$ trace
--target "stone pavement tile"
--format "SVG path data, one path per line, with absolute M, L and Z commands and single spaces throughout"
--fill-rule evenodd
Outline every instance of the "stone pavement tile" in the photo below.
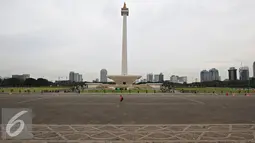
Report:
M 251 130 L 255 131 L 255 125 L 232 125 L 232 131 L 247 130 L 245 131 L 250 130 Z
M 47 125 L 33 125 L 32 127 L 32 131 L 51 131 L 48 127 Z
M 70 140 L 91 140 L 90 136 L 87 134 L 79 132 L 75 132 L 73 133 L 61 133 L 61 134 L 65 139 Z
M 205 132 L 201 138 L 201 140 L 228 140 L 228 138 L 232 135 L 228 132 Z
M 119 126 L 119 128 L 125 131 L 132 131 L 130 132 L 138 130 L 144 126 Z
M 210 126 L 208 125 L 192 125 L 188 128 L 187 129 L 186 131 L 208 131 Z
M 229 134 L 231 134 L 231 136 L 227 139 L 232 140 L 254 140 L 254 132 L 233 132 Z
M 163 130 L 166 128 L 162 126 L 158 126 L 154 125 L 156 126 L 149 125 L 151 126 L 147 126 L 141 127 L 135 131 L 158 131 Z
M 93 126 L 87 126 L 75 125 L 70 126 L 75 130 L 78 131 L 101 131 Z
M 55 132 L 33 132 L 34 138 L 34 140 L 62 140 L 64 139 Z
M 200 132 L 178 132 L 180 133 L 175 133 L 173 134 L 179 138 L 179 139 L 186 140 L 197 140 L 202 133 Z
M 144 140 L 178 140 L 180 139 L 172 134 L 159 133 L 155 132 L 156 133 L 148 133 L 150 134 L 142 139 Z
M 119 141 L 119 138 L 114 135 L 107 132 L 102 132 L 98 133 L 94 134 L 96 133 L 94 133 L 90 135 L 89 135 L 91 139 L 96 140 L 117 140 L 118 139 Z
M 173 131 L 182 131 L 190 127 L 188 126 L 190 125 L 167 125 L 169 126 L 165 126 L 163 130 L 166 131 L 166 130 Z
M 66 125 L 60 125 L 62 126 L 56 125 L 49 125 L 49 129 L 50 128 L 54 131 L 60 131 L 58 132 L 65 131 L 73 131 L 72 127 L 71 129 L 70 126 Z
M 138 132 L 140 133 L 127 133 L 119 134 L 120 139 L 133 141 L 140 140 L 142 141 L 145 136 L 146 138 L 146 136 L 150 134 L 148 133 L 142 133 Z
M 97 129 L 99 129 L 105 131 L 115 132 L 119 132 L 123 131 L 123 129 L 115 126 L 107 125 L 109 126 L 104 126 Z
M 208 125 L 207 128 L 209 131 L 229 131 L 230 125 Z

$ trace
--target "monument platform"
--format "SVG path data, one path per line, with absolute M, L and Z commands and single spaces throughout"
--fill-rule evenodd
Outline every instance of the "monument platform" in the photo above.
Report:
M 136 80 L 142 77 L 143 76 L 137 75 L 111 75 L 107 76 L 107 77 L 112 80 L 117 84 L 115 85 L 122 86 L 128 86 L 132 85 L 135 81 Z

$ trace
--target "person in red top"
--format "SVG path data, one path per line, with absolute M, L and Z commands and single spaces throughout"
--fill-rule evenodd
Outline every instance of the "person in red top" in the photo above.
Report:
M 121 103 L 124 99 L 122 95 L 120 95 L 120 101 Z

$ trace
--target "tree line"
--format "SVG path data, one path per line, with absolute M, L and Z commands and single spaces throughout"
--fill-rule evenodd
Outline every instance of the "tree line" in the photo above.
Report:
M 250 80 L 241 80 L 219 81 L 216 80 L 216 81 L 197 82 L 189 83 L 182 83 L 184 84 L 178 83 L 173 83 L 168 81 L 164 81 L 162 85 L 162 86 L 171 88 L 172 87 L 221 87 L 238 88 L 255 88 L 255 78 L 251 78 Z
M 40 78 L 36 79 L 32 78 L 27 78 L 29 79 L 24 80 L 17 78 L 8 78 L 4 79 L 0 79 L 0 86 L 3 87 L 24 87 L 22 86 L 27 87 L 33 87 L 48 86 L 52 85 L 53 83 L 47 80 L 48 79 Z
M 186 83 L 180 84 L 182 83 L 173 83 L 169 81 L 164 81 L 162 84 L 162 86 L 169 87 L 169 88 L 174 87 L 220 87 L 239 88 L 249 88 L 247 87 L 255 88 L 255 78 L 251 78 L 250 80 L 244 80 L 224 81 L 214 81 L 200 82 Z M 33 79 L 35 78 L 29 78 L 25 80 L 23 80 L 16 78 L 11 78 L 1 79 L 0 77 L 0 86 L 3 87 L 31 87 L 50 86 L 68 86 L 87 85 L 85 84 L 90 82 L 72 82 L 68 81 L 59 83 L 56 82 L 54 83 L 43 78 Z M 116 84 L 113 82 L 109 82 L 107 83 L 102 83 L 105 84 Z M 140 84 L 146 84 L 144 83 L 137 83 Z

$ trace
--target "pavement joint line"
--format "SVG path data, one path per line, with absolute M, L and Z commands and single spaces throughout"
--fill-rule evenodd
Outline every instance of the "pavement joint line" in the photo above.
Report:
M 53 98 L 51 97 L 38 97 L 38 98 L 26 100 L 20 101 L 16 103 L 18 104 L 25 103 L 29 103 L 29 102 L 41 100 L 46 99 Z
M 204 104 L 202 105 L 207 104 L 201 101 L 196 100 L 183 97 L 176 96 L 172 96 L 172 97 L 182 99 L 189 101 L 190 101 L 200 104 Z

